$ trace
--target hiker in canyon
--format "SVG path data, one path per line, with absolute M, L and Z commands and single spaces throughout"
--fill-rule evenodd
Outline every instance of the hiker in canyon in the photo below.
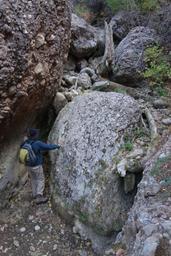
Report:
M 21 163 L 25 164 L 27 167 L 27 169 L 31 179 L 32 191 L 33 198 L 35 199 L 36 204 L 46 203 L 49 199 L 45 196 L 43 194 L 45 186 L 45 179 L 43 169 L 43 157 L 42 153 L 46 151 L 52 150 L 61 148 L 60 147 L 60 146 L 56 144 L 48 144 L 38 140 L 39 134 L 39 129 L 30 128 L 28 129 L 27 130 L 27 135 L 24 139 L 24 142 L 21 144 L 20 149 L 19 158 Z

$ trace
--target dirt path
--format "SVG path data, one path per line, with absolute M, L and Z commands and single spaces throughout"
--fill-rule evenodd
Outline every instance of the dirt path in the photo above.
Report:
M 8 255 L 9 256 L 56 256 L 92 256 L 97 255 L 93 253 L 91 247 L 91 243 L 88 241 L 82 241 L 78 235 L 72 232 L 72 227 L 65 225 L 59 217 L 53 213 L 51 206 L 49 202 L 47 204 L 38 206 L 34 204 L 31 198 L 31 191 L 29 181 L 27 183 L 17 196 L 11 200 L 11 206 L 0 213 L 0 256 Z

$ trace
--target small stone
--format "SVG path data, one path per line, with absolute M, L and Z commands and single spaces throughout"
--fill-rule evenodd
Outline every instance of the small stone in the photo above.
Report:
M 163 119 L 162 122 L 164 125 L 171 125 L 171 118 L 166 118 L 168 119 Z
M 132 173 L 128 174 L 127 173 L 125 177 L 124 178 L 124 189 L 125 193 L 127 193 L 133 191 L 133 190 L 135 186 L 135 175 Z
M 14 240 L 13 244 L 17 247 L 21 246 L 20 245 L 18 241 L 16 240 Z
M 76 76 L 72 76 L 67 74 L 65 75 L 64 75 L 63 79 L 66 83 L 67 84 L 70 86 L 75 85 L 77 78 Z
M 165 101 L 161 99 L 157 99 L 159 100 L 155 100 L 153 103 L 153 106 L 156 108 L 160 108 L 158 109 L 164 108 L 169 106 L 169 104 Z
M 81 73 L 78 78 L 78 86 L 79 86 L 85 89 L 91 88 L 92 85 L 90 77 L 87 73 Z
M 103 81 L 98 81 L 93 84 L 92 89 L 95 90 L 100 90 L 98 91 L 106 89 L 109 87 L 109 81 L 105 80 Z
M 56 243 L 53 247 L 53 251 L 57 250 L 57 246 L 58 247 Z
M 28 93 L 24 91 L 20 91 L 17 93 L 17 97 L 23 97 L 24 96 L 28 97 Z
M 26 230 L 25 226 L 24 228 L 23 226 L 21 229 L 20 227 L 20 232 L 25 232 Z
M 17 89 L 15 86 L 13 86 L 9 88 L 9 96 L 12 96 L 16 93 Z
M 30 215 L 29 215 L 28 219 L 31 220 L 35 219 L 34 218 L 34 216 Z
M 60 92 L 57 92 L 57 93 L 54 100 L 53 105 L 55 109 L 57 115 L 59 112 L 67 103 L 68 102 L 64 94 Z
M 43 34 L 41 33 L 39 33 L 36 38 L 35 44 L 36 48 L 40 48 L 41 46 L 45 44 L 45 38 Z
M 114 254 L 114 252 L 112 248 L 106 251 L 105 252 L 105 256 L 113 256 Z
M 86 251 L 84 250 L 80 250 L 79 253 L 80 256 L 87 256 L 88 255 Z
M 38 63 L 35 68 L 34 71 L 37 75 L 40 74 L 42 74 L 44 71 L 43 64 L 42 63 Z
M 37 231 L 40 230 L 40 226 L 38 225 L 37 224 L 34 228 L 36 232 Z
M 34 246 L 31 245 L 30 247 L 30 251 L 34 251 L 33 252 L 36 250 Z
M 126 254 L 125 255 L 125 250 L 121 249 L 120 249 L 116 252 L 116 256 L 125 256 Z
M 63 236 L 64 234 L 65 233 L 63 229 L 60 230 L 62 231 L 60 231 Z

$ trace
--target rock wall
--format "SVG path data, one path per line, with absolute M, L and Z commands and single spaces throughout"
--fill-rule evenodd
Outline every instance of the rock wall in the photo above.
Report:
M 17 1 L 9 0 L 4 0 L 0 2 L 0 92 L 0 141 L 1 145 L 0 158 L 0 190 L 5 188 L 9 182 L 17 183 L 16 170 L 20 169 L 18 168 L 16 159 L 17 151 L 21 142 L 22 133 L 27 126 L 34 123 L 36 119 L 42 116 L 51 102 L 60 84 L 63 71 L 63 62 L 66 60 L 69 46 L 71 17 L 69 4 L 66 0 L 36 1 L 31 0 L 29 1 L 21 0 Z M 1 193 L 0 205 L 5 201 L 4 194 Z M 8 194 L 7 190 L 5 193 Z
M 171 186 L 170 178 L 171 154 L 171 136 L 167 136 L 161 143 L 157 149 L 155 154 L 148 156 L 149 160 L 146 162 L 145 166 L 144 175 L 142 181 L 140 182 L 138 192 L 133 206 L 129 214 L 129 217 L 123 230 L 123 236 L 122 240 L 126 247 L 128 256 L 153 256 L 164 255 L 171 256 L 171 245 L 170 241 L 171 237 L 171 204 L 170 206 L 171 198 L 170 190 Z
M 20 125 L 34 119 L 39 112 L 48 105 L 59 85 L 63 67 L 63 61 L 66 57 L 69 43 L 70 13 L 67 1 L 61 0 L 45 1 L 21 1 L 5 0 L 0 3 L 0 87 L 0 142 L 2 142 L 11 129 L 11 126 L 19 128 Z

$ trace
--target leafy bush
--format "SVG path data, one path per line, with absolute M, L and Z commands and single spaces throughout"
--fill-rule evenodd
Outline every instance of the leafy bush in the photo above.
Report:
M 147 66 L 146 70 L 143 73 L 144 78 L 148 79 L 150 85 L 155 86 L 162 86 L 166 80 L 167 81 L 170 77 L 171 79 L 171 67 L 168 61 L 167 60 L 166 56 L 165 56 L 162 48 L 158 46 L 152 46 L 154 47 L 150 47 L 145 50 L 145 62 Z
M 140 0 L 138 1 L 139 3 L 140 9 L 143 11 L 152 11 L 156 9 L 158 6 L 159 8 L 159 0 Z
M 131 141 L 129 141 L 125 142 L 125 144 L 123 146 L 124 150 L 127 151 L 132 151 L 133 147 L 133 145 Z
M 127 9 L 127 2 L 129 1 L 125 0 L 106 0 L 106 1 L 108 5 L 112 10 L 114 12 L 121 10 Z
M 106 0 L 106 2 L 108 5 L 112 10 L 114 12 L 121 10 L 133 10 L 138 9 L 142 11 L 152 11 L 159 7 L 159 0 Z

